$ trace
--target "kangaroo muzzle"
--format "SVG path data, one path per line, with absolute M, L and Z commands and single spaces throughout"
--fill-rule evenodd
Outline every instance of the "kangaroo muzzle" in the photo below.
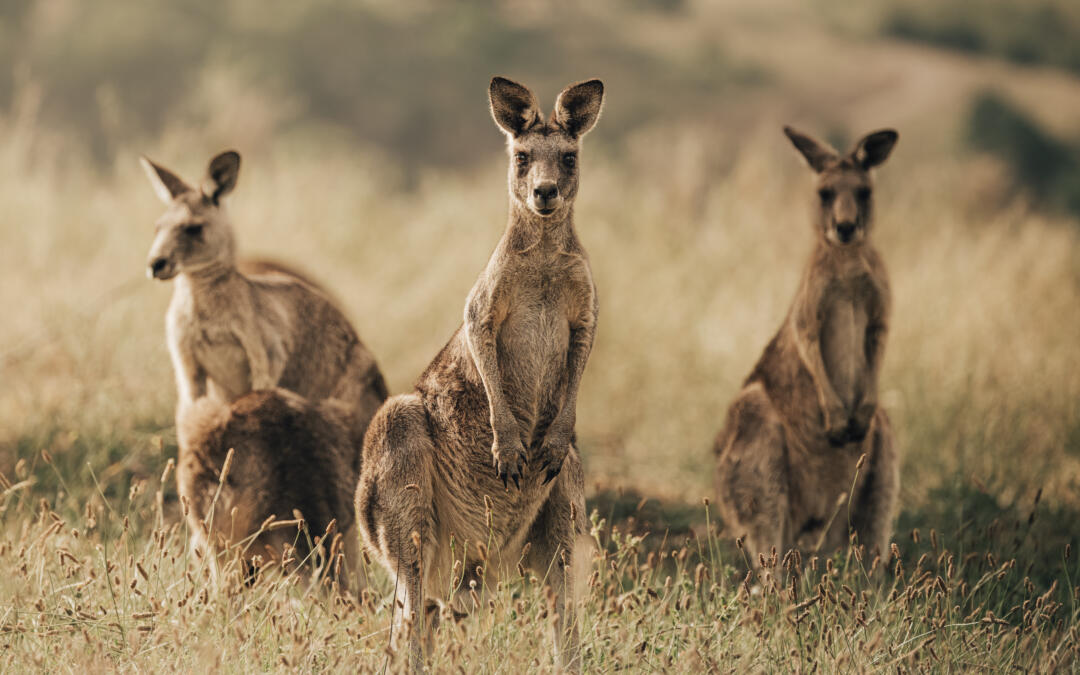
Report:
M 559 194 L 558 185 L 554 182 L 544 182 L 535 186 L 532 192 L 531 199 L 533 209 L 540 215 L 551 215 L 558 207 L 561 201 Z
M 164 257 L 157 257 L 152 259 L 148 262 L 147 271 L 148 277 L 152 279 L 165 280 L 171 279 L 175 274 L 175 265 L 168 259 Z
M 855 237 L 857 226 L 853 223 L 838 223 L 836 226 L 837 239 L 843 244 L 850 243 Z

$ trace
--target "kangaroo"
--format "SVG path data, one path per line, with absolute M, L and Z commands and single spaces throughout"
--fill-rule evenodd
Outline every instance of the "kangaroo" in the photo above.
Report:
M 338 578 L 343 589 L 349 588 L 349 567 L 360 564 L 352 498 L 359 472 L 350 460 L 356 448 L 348 427 L 349 410 L 337 400 L 314 402 L 281 388 L 249 392 L 230 404 L 214 397 L 204 396 L 179 410 L 177 427 L 179 446 L 176 480 L 192 536 L 192 548 L 208 558 L 216 576 L 218 554 L 228 551 L 238 553 L 248 571 L 277 560 L 287 572 L 299 561 L 314 569 L 316 548 L 332 574 L 336 571 L 331 560 L 343 551 L 346 565 Z M 300 534 L 297 527 L 266 526 L 267 519 L 290 521 L 299 510 L 309 530 Z M 335 531 L 319 546 L 312 546 L 315 537 L 324 535 L 332 521 L 336 521 Z M 234 454 L 229 469 L 224 466 L 230 450 Z M 288 562 L 290 546 L 296 553 L 293 563 Z M 337 535 L 343 535 L 338 546 L 333 543 Z
M 888 279 L 882 258 L 870 241 L 872 221 L 872 183 L 869 171 L 886 160 L 899 136 L 894 130 L 877 131 L 862 138 L 846 156 L 787 126 L 784 131 L 817 175 L 814 207 L 816 243 L 789 313 L 728 410 L 726 422 L 714 445 L 717 456 L 716 485 L 720 512 L 729 530 L 744 536 L 754 565 L 791 549 L 841 548 L 848 540 L 849 524 L 867 549 L 886 555 L 899 483 L 898 458 L 888 417 L 877 401 L 878 378 L 885 348 L 891 302 Z M 840 501 L 850 495 L 846 515 L 839 513 Z
M 194 189 L 170 171 L 143 157 L 141 162 L 158 196 L 169 207 L 156 224 L 156 235 L 149 254 L 148 275 L 157 280 L 176 279 L 166 322 L 168 343 L 176 377 L 180 408 L 208 394 L 230 403 L 252 390 L 282 387 L 315 401 L 331 397 L 351 405 L 357 426 L 357 437 L 361 439 L 368 421 L 387 396 L 386 384 L 375 360 L 338 307 L 321 288 L 298 273 L 279 264 L 263 261 L 236 264 L 234 233 L 221 201 L 236 186 L 241 156 L 229 150 L 214 157 L 199 189 Z
M 578 156 L 582 138 L 599 119 L 604 85 L 597 79 L 570 85 L 558 96 L 551 118 L 545 119 L 531 90 L 498 76 L 489 83 L 490 112 L 508 140 L 510 208 L 507 229 L 467 299 L 463 324 L 420 377 L 413 393 L 390 398 L 378 412 L 365 437 L 363 467 L 356 495 L 357 518 L 366 546 L 397 580 L 402 609 L 394 632 L 397 640 L 408 625 L 412 668 L 422 668 L 420 623 L 430 603 L 448 590 L 467 594 L 471 584 L 493 584 L 519 562 L 545 575 L 556 601 L 555 652 L 565 668 L 579 669 L 579 645 L 569 567 L 575 535 L 584 529 L 584 477 L 574 435 L 577 391 L 594 340 L 598 304 L 587 257 L 574 229 L 573 206 L 579 183 Z

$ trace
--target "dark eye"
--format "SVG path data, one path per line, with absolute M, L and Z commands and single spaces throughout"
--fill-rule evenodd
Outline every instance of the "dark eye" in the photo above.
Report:
M 869 200 L 871 196 L 871 189 L 867 187 L 861 187 L 856 190 L 856 196 L 859 201 L 864 202 Z
M 529 160 L 527 153 L 523 152 L 517 152 L 514 156 L 515 162 L 519 167 L 523 167 L 527 165 Z
M 576 153 L 567 153 L 563 155 L 562 161 L 567 168 L 572 168 L 576 167 L 577 157 Z
M 183 227 L 182 231 L 185 236 L 192 238 L 200 238 L 203 232 L 204 225 L 200 224 L 195 224 L 191 225 L 187 225 Z
M 818 192 L 820 198 L 823 203 L 829 203 L 834 199 L 835 195 L 835 191 L 830 188 L 822 188 L 818 190 Z

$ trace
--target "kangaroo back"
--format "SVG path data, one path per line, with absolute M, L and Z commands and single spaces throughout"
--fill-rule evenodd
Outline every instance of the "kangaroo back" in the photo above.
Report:
M 358 472 L 346 459 L 353 447 L 345 419 L 334 405 L 315 405 L 284 389 L 252 392 L 229 405 L 207 396 L 182 410 L 178 416 L 179 459 L 177 473 L 179 493 L 188 506 L 189 525 L 194 532 L 201 531 L 212 550 L 219 552 L 233 548 L 249 561 L 257 555 L 280 560 L 286 543 L 296 550 L 302 563 L 312 552 L 313 537 L 323 535 L 333 520 L 337 533 L 350 533 L 355 520 L 351 503 Z M 291 520 L 300 512 L 308 532 L 261 528 L 268 518 Z M 225 463 L 231 452 L 232 458 L 226 472 Z

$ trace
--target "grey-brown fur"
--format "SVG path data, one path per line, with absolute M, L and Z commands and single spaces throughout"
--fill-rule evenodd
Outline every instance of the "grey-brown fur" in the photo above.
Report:
M 872 184 L 869 170 L 886 159 L 898 137 L 895 131 L 886 130 L 867 135 L 845 156 L 789 127 L 785 131 L 817 175 L 815 232 L 818 239 L 787 317 L 728 410 L 726 424 L 716 439 L 718 503 L 727 528 L 735 536 L 743 536 L 754 564 L 775 550 L 781 556 L 789 549 L 834 549 L 847 543 L 849 522 L 861 543 L 885 556 L 898 489 L 899 464 L 888 417 L 877 401 L 878 377 L 883 356 L 891 305 L 888 278 L 881 257 L 869 240 L 872 222 Z M 865 453 L 866 461 L 857 471 L 858 459 Z
M 481 587 L 514 570 L 519 560 L 551 584 L 560 620 L 555 631 L 557 652 L 564 667 L 578 668 L 578 638 L 569 565 L 576 534 L 583 528 L 584 490 L 581 462 L 573 443 L 577 389 L 593 342 L 598 305 L 588 262 L 573 225 L 572 208 L 578 185 L 577 157 L 581 136 L 593 126 L 602 106 L 603 86 L 597 79 L 570 86 L 559 97 L 552 117 L 545 120 L 531 91 L 504 78 L 494 78 L 489 89 L 492 114 L 508 138 L 510 213 L 507 229 L 467 299 L 463 325 L 421 376 L 414 393 L 390 398 L 375 417 L 365 439 L 363 469 L 356 497 L 358 520 L 367 547 L 398 580 L 402 612 L 396 630 L 422 621 L 426 599 L 467 592 L 471 580 Z M 421 631 L 418 625 L 409 638 L 413 667 L 421 664 Z M 457 577 L 452 579 L 455 561 L 464 561 Z M 478 545 L 490 548 L 485 563 Z M 485 579 L 477 578 L 476 567 L 485 569 Z M 489 530 L 485 499 L 491 503 Z
M 230 404 L 213 397 L 203 397 L 180 409 L 177 420 L 179 450 L 177 477 L 179 495 L 183 500 L 194 549 L 203 554 L 212 554 L 211 563 L 216 563 L 217 554 L 228 551 L 248 564 L 280 562 L 287 549 L 294 548 L 293 561 L 313 563 L 311 544 L 314 537 L 323 535 L 333 520 L 337 524 L 321 551 L 325 566 L 335 535 L 341 535 L 335 552 L 345 552 L 344 571 L 359 565 L 352 499 L 359 471 L 351 460 L 355 442 L 348 427 L 349 412 L 341 403 L 331 400 L 314 403 L 282 388 L 250 392 Z M 309 533 L 300 533 L 297 526 L 260 529 L 270 516 L 279 521 L 293 520 L 297 511 L 302 515 Z M 221 477 L 230 448 L 234 457 L 222 483 Z M 350 573 L 338 579 L 347 588 Z
M 362 435 L 368 421 L 388 394 L 376 361 L 338 307 L 319 286 L 280 264 L 263 261 L 237 266 L 233 230 L 220 201 L 236 186 L 240 157 L 232 151 L 219 154 L 211 161 L 207 176 L 196 190 L 173 173 L 143 158 L 143 165 L 167 211 L 157 222 L 155 239 L 149 255 L 148 272 L 154 279 L 175 279 L 173 297 L 167 315 L 167 338 L 176 376 L 181 408 L 209 393 L 230 402 L 252 390 L 282 387 L 315 401 L 333 396 L 351 407 L 357 422 L 357 434 Z

